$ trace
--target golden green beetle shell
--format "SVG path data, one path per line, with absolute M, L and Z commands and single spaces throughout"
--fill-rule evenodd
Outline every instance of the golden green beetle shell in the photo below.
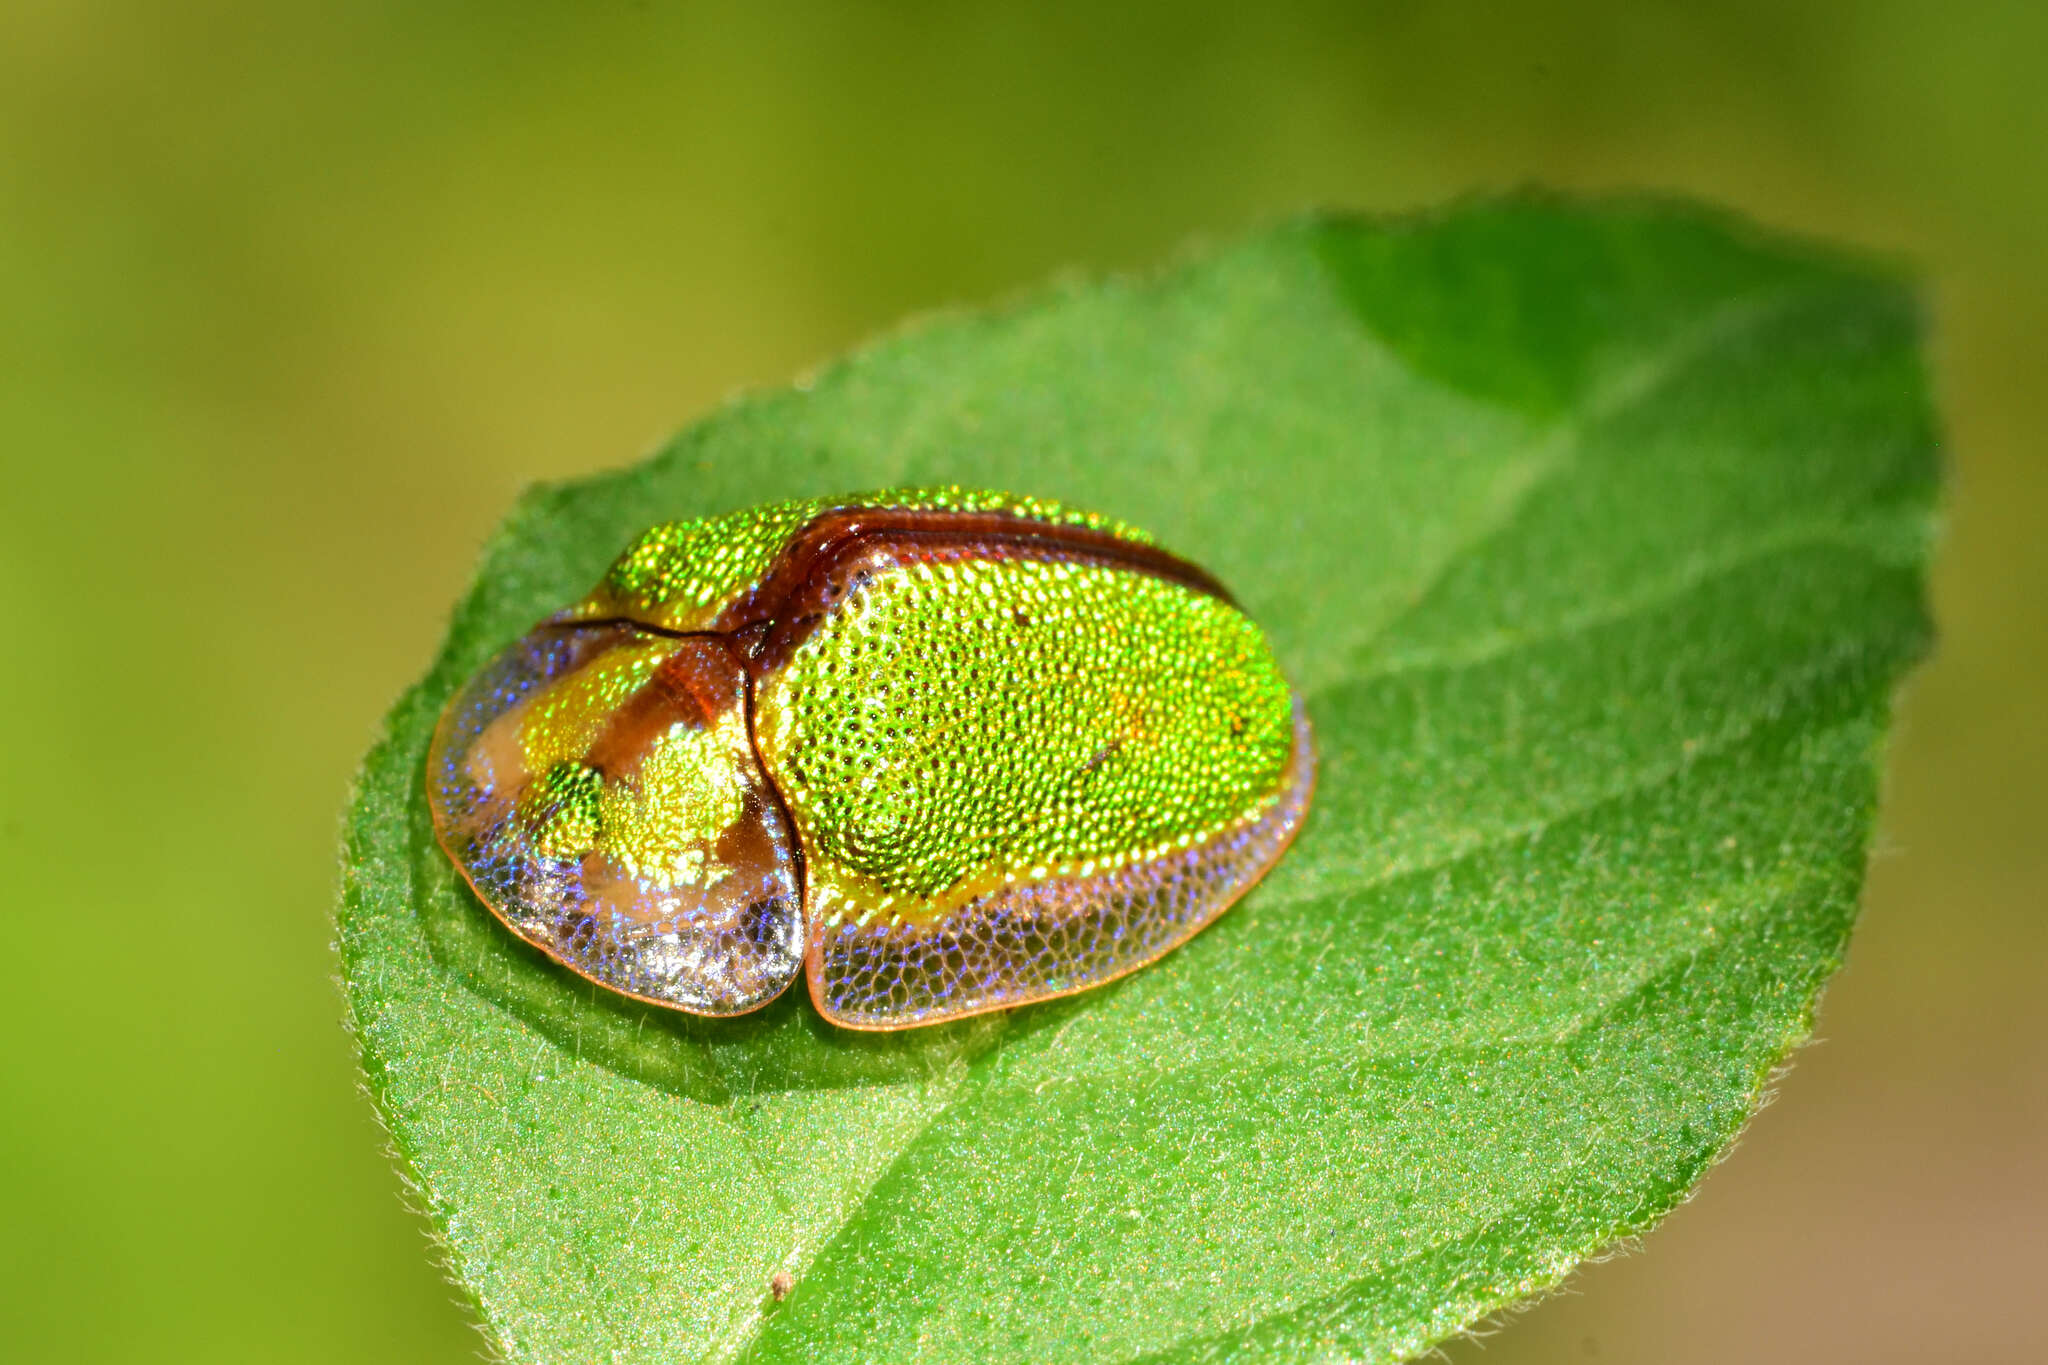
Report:
M 475 675 L 445 708 L 429 751 L 428 793 L 438 839 L 485 904 L 515 932 L 572 970 L 623 994 L 704 1016 L 759 1009 L 803 972 L 818 1010 L 843 1027 L 893 1030 L 1071 994 L 1128 973 L 1186 940 L 1235 901 L 1278 859 L 1301 825 L 1314 779 L 1307 717 L 1260 632 L 1212 577 L 1126 524 L 1044 500 L 941 487 L 780 503 L 651 529 L 628 548 L 589 597 L 541 623 Z

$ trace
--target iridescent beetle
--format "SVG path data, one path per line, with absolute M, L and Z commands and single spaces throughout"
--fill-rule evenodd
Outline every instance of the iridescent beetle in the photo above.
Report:
M 1300 826 L 1314 779 L 1309 724 L 1261 633 L 1207 572 L 1160 549 L 1136 527 L 1049 501 L 947 486 L 788 502 L 650 529 L 628 548 L 589 597 L 542 622 L 473 677 L 445 708 L 428 754 L 428 792 L 438 840 L 487 906 L 515 932 L 573 971 L 627 996 L 701 1015 L 740 1015 L 770 1002 L 803 970 L 816 1007 L 835 1024 L 862 1029 L 906 1028 L 1060 996 L 1103 983 L 1156 959 L 1217 917 L 1277 860 Z

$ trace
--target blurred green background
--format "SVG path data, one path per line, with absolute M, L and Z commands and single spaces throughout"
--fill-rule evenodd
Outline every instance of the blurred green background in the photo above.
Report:
M 2048 426 L 2048 11 L 2036 4 L 1660 4 L 1032 7 L 675 4 L 278 6 L 13 0 L 0 10 L 0 602 L 10 646 L 0 681 L 0 852 L 7 860 L 0 1100 L 0 1341 L 14 1360 L 465 1360 L 480 1343 L 435 1271 L 355 1080 L 328 943 L 338 819 L 352 769 L 389 701 L 426 666 L 483 538 L 523 483 L 625 462 L 739 388 L 775 385 L 909 314 L 1005 298 L 1059 270 L 1133 268 L 1316 204 L 1390 211 L 1518 184 L 1678 189 L 1735 205 L 1768 222 L 1906 256 L 1926 271 L 1954 478 L 1947 543 L 1933 581 L 1943 645 L 1906 694 L 1864 922 L 1809 1048 L 1735 1153 L 1637 1254 L 1593 1267 L 1485 1345 L 1453 1344 L 1453 1361 L 2048 1359 L 2037 1288 L 2048 1265 L 2048 758 L 2044 426 Z

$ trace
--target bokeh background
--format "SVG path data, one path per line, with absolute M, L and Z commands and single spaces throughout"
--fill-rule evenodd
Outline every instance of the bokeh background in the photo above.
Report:
M 1905 256 L 1925 270 L 1955 487 L 1933 590 L 1944 641 L 1905 695 L 1864 921 L 1809 1047 L 1733 1155 L 1638 1253 L 1600 1264 L 1455 1362 L 2048 1360 L 2039 1288 L 2048 1265 L 2048 557 L 2042 529 L 2048 486 L 2048 8 L 2028 3 L 1431 4 L 1037 6 L 633 3 L 284 5 L 11 0 L 0 10 L 0 755 L 0 1028 L 0 1348 L 13 1360 L 464 1361 L 480 1343 L 434 1268 L 354 1077 L 328 941 L 338 821 L 352 769 L 387 704 L 428 662 L 481 541 L 523 483 L 625 462 L 738 389 L 774 385 L 908 315 L 1006 298 L 1058 271 L 1131 269 L 1318 204 L 1391 211 L 1521 183 L 1695 192 L 1779 225 Z

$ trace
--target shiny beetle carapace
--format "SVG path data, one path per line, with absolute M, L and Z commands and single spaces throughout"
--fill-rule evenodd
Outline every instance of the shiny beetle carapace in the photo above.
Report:
M 626 550 L 589 598 L 543 621 L 474 676 L 446 706 L 431 744 L 427 784 L 437 838 L 488 908 L 518 934 L 573 971 L 624 995 L 702 1015 L 738 1015 L 770 1002 L 803 970 L 817 1009 L 843 1027 L 894 1030 L 1071 994 L 1130 972 L 1186 940 L 1239 898 L 1280 856 L 1302 823 L 1315 767 L 1307 720 L 1261 633 L 1215 579 L 1124 523 L 1040 499 L 947 487 L 788 502 L 652 528 Z

